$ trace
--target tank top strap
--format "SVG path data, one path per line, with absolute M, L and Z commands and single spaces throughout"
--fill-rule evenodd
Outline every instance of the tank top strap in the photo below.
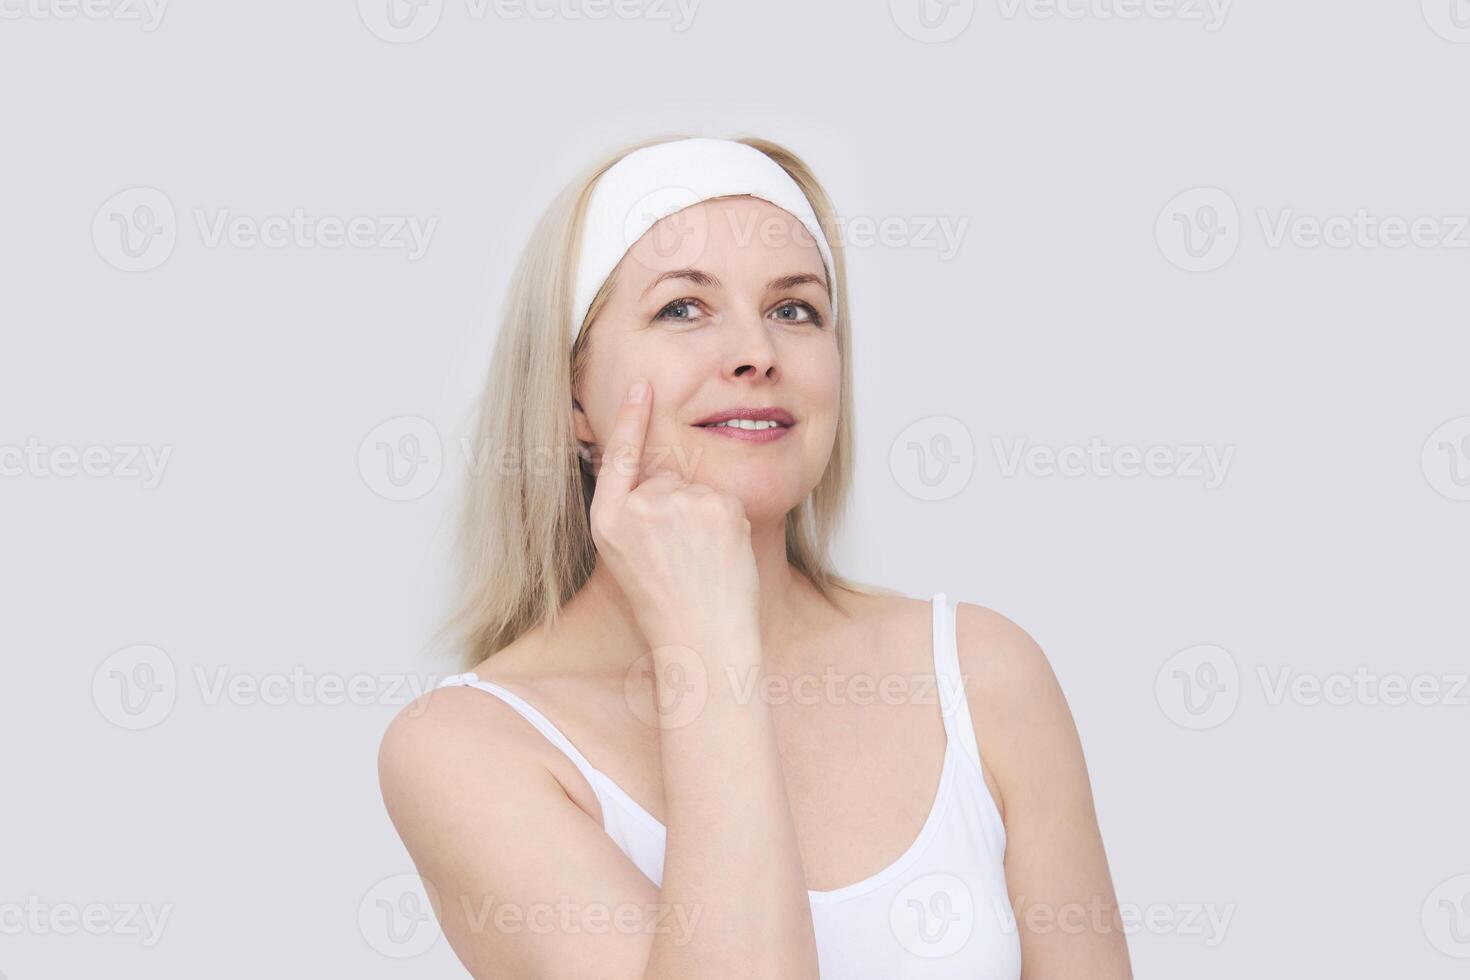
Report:
M 980 766 L 979 750 L 958 657 L 955 608 L 945 592 L 934 595 L 932 603 L 933 623 L 932 627 L 935 670 L 943 721 L 948 739 L 959 744 L 978 770 Z
M 445 677 L 436 685 L 436 689 L 451 686 L 467 686 L 479 689 L 501 700 L 522 716 L 548 740 L 569 758 L 596 791 L 602 784 L 602 775 L 558 728 L 537 709 L 518 695 L 499 685 L 480 679 L 473 671 Z

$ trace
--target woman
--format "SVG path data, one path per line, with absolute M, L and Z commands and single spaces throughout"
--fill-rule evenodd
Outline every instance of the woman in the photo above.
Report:
M 432 894 L 446 936 L 469 971 L 480 977 L 1119 978 L 1132 975 L 1078 737 L 1053 673 L 1031 637 L 996 612 L 940 594 L 922 601 L 837 576 L 825 557 L 853 472 L 851 355 L 844 264 L 831 203 L 805 164 L 767 140 L 671 139 L 644 143 L 604 161 L 566 189 L 539 223 L 512 285 L 479 420 L 478 447 L 492 459 L 472 479 L 465 518 L 467 668 L 394 720 L 380 748 L 380 774 L 387 810 Z M 555 466 L 561 447 L 575 447 L 581 463 Z

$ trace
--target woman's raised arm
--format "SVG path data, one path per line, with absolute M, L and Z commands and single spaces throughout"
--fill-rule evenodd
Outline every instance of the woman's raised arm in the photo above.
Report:
M 652 655 L 656 705 L 674 704 L 672 686 L 698 685 L 699 708 L 660 714 L 661 765 L 667 833 L 662 887 L 655 888 L 565 792 L 543 762 L 528 726 L 512 727 L 511 713 L 441 688 L 416 715 L 406 711 L 391 725 L 380 754 L 384 800 L 421 873 L 440 892 L 441 920 L 452 945 L 474 973 L 485 976 L 595 976 L 607 978 L 817 978 L 817 956 L 808 897 L 769 705 L 764 698 L 740 697 L 733 680 L 761 670 L 758 581 L 748 522 L 738 497 L 661 474 L 643 478 L 640 469 L 653 394 L 645 382 L 641 399 L 635 384 L 617 417 L 591 507 L 592 532 L 600 552 L 627 597 Z M 688 931 L 658 930 L 630 934 L 498 929 L 475 912 L 492 902 L 523 910 L 556 902 L 597 911 L 651 905 L 669 924 L 690 923 Z

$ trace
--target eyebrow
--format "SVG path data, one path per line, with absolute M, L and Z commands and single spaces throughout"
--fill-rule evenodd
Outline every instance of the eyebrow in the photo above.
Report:
M 722 284 L 717 277 L 697 269 L 689 268 L 665 272 L 657 277 L 643 292 L 643 297 L 664 281 L 676 279 L 683 279 L 707 288 L 722 288 Z M 828 288 L 824 279 L 815 275 L 804 273 L 779 277 L 770 281 L 767 285 L 767 290 L 783 290 L 806 284 L 814 284 L 820 287 L 826 292 Z

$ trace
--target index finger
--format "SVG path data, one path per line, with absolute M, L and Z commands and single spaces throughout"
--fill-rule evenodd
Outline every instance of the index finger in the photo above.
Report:
M 599 471 L 594 495 L 603 494 L 613 497 L 625 496 L 636 487 L 641 467 L 641 461 L 651 407 L 651 386 L 646 379 L 640 377 L 634 381 L 618 414 Z

